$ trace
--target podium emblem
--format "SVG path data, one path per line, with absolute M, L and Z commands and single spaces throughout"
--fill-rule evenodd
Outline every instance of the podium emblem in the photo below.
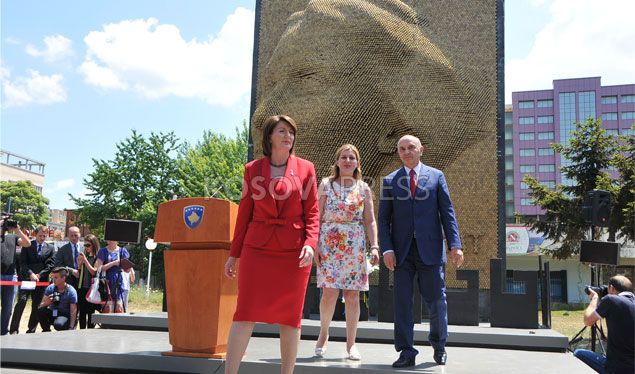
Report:
M 184 207 L 183 214 L 184 221 L 187 227 L 191 229 L 196 229 L 202 221 L 204 213 L 204 207 L 199 205 L 193 205 Z

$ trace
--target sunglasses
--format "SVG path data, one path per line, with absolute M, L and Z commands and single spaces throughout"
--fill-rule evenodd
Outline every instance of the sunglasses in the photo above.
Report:
M 88 243 L 86 243 L 85 242 L 84 247 L 92 247 L 92 244 Z

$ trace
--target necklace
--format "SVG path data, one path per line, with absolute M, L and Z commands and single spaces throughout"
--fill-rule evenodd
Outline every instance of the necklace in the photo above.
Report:
M 270 161 L 270 165 L 273 167 L 279 168 L 282 167 L 286 166 L 288 162 L 288 160 L 283 163 L 281 164 L 274 164 L 274 163 Z

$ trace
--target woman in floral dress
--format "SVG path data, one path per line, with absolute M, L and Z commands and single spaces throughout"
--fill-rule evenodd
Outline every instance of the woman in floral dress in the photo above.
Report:
M 323 290 L 320 305 L 320 313 L 321 327 L 315 350 L 316 357 L 324 356 L 329 335 L 328 331 L 340 290 L 343 290 L 347 333 L 346 358 L 353 360 L 360 360 L 361 356 L 355 345 L 356 334 L 360 311 L 359 304 L 359 292 L 369 290 L 366 254 L 366 234 L 371 242 L 371 264 L 375 265 L 379 262 L 377 231 L 371 190 L 362 179 L 359 152 L 354 145 L 346 144 L 338 148 L 332 175 L 321 182 L 318 192 L 321 222 L 318 246 L 318 254 L 315 258 L 317 266 L 317 286 Z

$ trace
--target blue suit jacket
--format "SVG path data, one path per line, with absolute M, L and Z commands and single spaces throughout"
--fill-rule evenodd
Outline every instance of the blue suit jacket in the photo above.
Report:
M 404 261 L 412 243 L 413 236 L 416 235 L 417 248 L 424 263 L 428 265 L 440 265 L 446 263 L 446 252 L 443 244 L 444 232 L 449 248 L 461 248 L 458 227 L 446 180 L 441 171 L 425 165 L 421 164 L 417 185 L 416 198 L 412 200 L 409 185 L 409 178 L 403 166 L 384 178 L 380 195 L 379 212 L 378 219 L 380 244 L 382 252 L 393 249 L 398 265 Z

